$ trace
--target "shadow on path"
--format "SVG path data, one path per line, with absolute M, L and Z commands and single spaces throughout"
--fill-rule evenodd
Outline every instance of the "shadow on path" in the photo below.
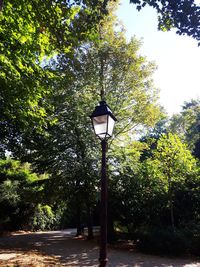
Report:
M 84 266 L 97 267 L 98 263 L 99 249 L 96 243 L 79 238 L 75 238 L 73 230 L 66 230 L 62 231 L 41 232 L 25 234 L 16 234 L 6 237 L 0 237 L 0 255 L 9 251 L 13 253 L 12 251 L 25 253 L 32 250 L 41 252 L 48 255 L 53 256 L 60 260 L 64 266 L 75 266 L 82 267 Z M 200 262 L 193 261 L 188 259 L 168 258 L 152 256 L 123 250 L 108 248 L 109 263 L 108 266 L 111 267 L 184 267 L 200 267 Z

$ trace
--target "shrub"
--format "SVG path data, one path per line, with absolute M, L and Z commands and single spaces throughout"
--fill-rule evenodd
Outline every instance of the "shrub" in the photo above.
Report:
M 174 232 L 170 229 L 163 229 L 153 228 L 155 229 L 146 230 L 148 231 L 139 234 L 139 240 L 137 244 L 138 247 L 141 251 L 156 254 L 181 255 L 179 254 L 181 254 L 185 253 L 187 246 L 186 241 L 184 237 L 181 232 L 177 231 L 178 232 Z
M 188 242 L 188 249 L 189 253 L 195 255 L 200 256 L 200 223 L 198 222 L 189 222 L 183 229 L 184 235 Z
M 38 204 L 36 208 L 33 216 L 30 221 L 30 224 L 32 228 L 32 230 L 49 230 L 53 227 L 55 218 L 54 212 L 53 214 L 51 207 L 47 205 L 42 206 L 41 204 Z
M 16 230 L 24 228 L 27 228 L 27 224 L 32 212 L 32 208 L 35 204 L 35 195 L 37 191 L 37 187 L 35 186 L 35 182 L 39 180 L 39 176 L 32 172 L 30 164 L 27 163 L 23 164 L 18 161 L 11 159 L 4 160 L 0 160 L 0 225 L 3 230 Z
M 190 252 L 192 254 L 198 256 L 200 256 L 200 233 L 198 236 L 194 236 L 191 241 Z

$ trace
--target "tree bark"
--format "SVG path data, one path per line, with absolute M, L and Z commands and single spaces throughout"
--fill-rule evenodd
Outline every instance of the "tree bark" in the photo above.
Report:
M 79 236 L 84 234 L 84 229 L 82 224 L 81 223 L 81 210 L 78 202 L 77 200 L 77 204 L 76 219 L 77 229 L 76 236 Z
M 87 222 L 88 234 L 87 239 L 90 240 L 94 238 L 93 231 L 93 220 L 92 215 L 91 208 L 89 204 L 87 204 Z
M 170 212 L 171 224 L 173 232 L 175 232 L 174 212 L 173 197 L 173 193 L 171 180 L 169 177 L 169 194 L 170 208 Z

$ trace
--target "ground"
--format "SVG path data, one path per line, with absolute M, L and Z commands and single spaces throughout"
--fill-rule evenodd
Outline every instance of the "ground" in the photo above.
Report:
M 78 238 L 74 237 L 74 231 L 72 230 L 55 231 L 31 233 L 15 233 L 8 236 L 4 236 L 0 238 L 0 267 L 42 267 L 53 266 L 58 267 L 62 266 L 93 267 L 98 267 L 98 257 L 99 249 L 97 241 L 88 241 L 83 238 Z M 136 252 L 131 249 L 127 249 L 108 247 L 108 254 L 109 262 L 108 267 L 200 267 L 200 261 L 193 259 L 170 258 L 147 255 Z

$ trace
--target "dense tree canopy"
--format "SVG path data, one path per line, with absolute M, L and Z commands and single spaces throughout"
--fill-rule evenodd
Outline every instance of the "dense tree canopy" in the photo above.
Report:
M 18 138 L 21 142 L 12 146 L 13 155 L 24 161 L 31 161 L 36 170 L 40 172 L 45 171 L 50 174 L 49 184 L 47 184 L 47 190 L 51 190 L 51 194 L 54 198 L 53 202 L 56 203 L 58 195 L 76 211 L 77 215 L 77 222 L 86 213 L 90 213 L 97 201 L 98 197 L 98 154 L 97 143 L 92 132 L 89 116 L 94 108 L 94 106 L 101 97 L 103 90 L 103 96 L 113 108 L 117 116 L 119 121 L 116 133 L 118 137 L 123 134 L 132 132 L 133 136 L 140 128 L 153 126 L 160 116 L 160 111 L 157 101 L 157 91 L 153 84 L 151 76 L 155 68 L 154 64 L 148 61 L 143 57 L 139 55 L 139 51 L 140 43 L 134 38 L 128 43 L 122 31 L 115 31 L 113 26 L 116 21 L 112 13 L 101 25 L 102 36 L 100 41 L 90 41 L 76 48 L 75 53 L 75 57 L 69 57 L 68 54 L 59 54 L 56 59 L 51 61 L 54 71 L 57 77 L 56 81 L 53 85 L 53 93 L 49 100 L 54 107 L 54 112 L 53 116 L 55 123 L 47 126 L 45 135 L 37 132 L 19 132 Z
M 75 48 L 82 42 L 96 38 L 98 34 L 96 29 L 99 21 L 103 14 L 105 3 L 103 2 L 94 3 L 91 1 L 37 1 L 26 0 L 20 1 L 15 1 L 5 1 L 0 13 L 0 34 L 1 38 L 0 51 L 0 84 L 1 90 L 0 94 L 1 130 L 1 139 L 4 140 L 4 146 L 12 140 L 18 140 L 15 133 L 19 130 L 24 131 L 28 128 L 40 131 L 51 121 L 49 114 L 53 113 L 53 107 L 47 99 L 51 94 L 55 77 L 54 69 L 47 66 L 50 58 L 55 57 L 59 53 L 64 53 L 73 58 Z
M 181 113 L 170 119 L 163 115 L 158 102 L 158 91 L 154 86 L 152 76 L 156 66 L 139 53 L 141 44 L 135 37 L 127 42 L 124 33 L 113 14 L 117 4 L 108 0 L 107 13 L 105 9 L 107 1 L 44 1 L 18 0 L 5 2 L 0 14 L 0 33 L 1 39 L 0 72 L 0 142 L 1 158 L 5 158 L 9 151 L 12 159 L 0 160 L 0 228 L 11 229 L 20 228 L 38 230 L 77 226 L 77 234 L 81 234 L 82 224 L 87 224 L 89 237 L 92 238 L 92 221 L 99 225 L 99 184 L 100 154 L 99 143 L 94 137 L 89 116 L 99 100 L 106 99 L 118 120 L 113 139 L 109 143 L 108 149 L 109 205 L 109 236 L 117 236 L 120 232 L 135 240 L 137 246 L 152 252 L 170 252 L 175 253 L 179 250 L 198 254 L 200 241 L 200 201 L 199 137 L 199 100 L 193 100 L 185 104 Z M 165 18 L 166 10 L 171 8 L 171 1 L 133 1 L 139 8 L 146 3 L 154 6 L 161 15 L 160 26 L 177 27 L 172 14 Z M 179 10 L 185 9 L 185 2 L 177 1 L 173 6 Z

